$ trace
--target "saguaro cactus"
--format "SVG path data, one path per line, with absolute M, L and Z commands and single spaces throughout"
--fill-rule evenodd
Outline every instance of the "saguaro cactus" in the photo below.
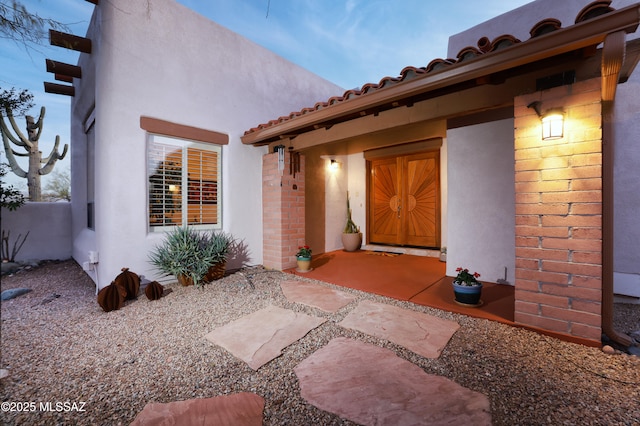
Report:
M 27 137 L 20 131 L 16 123 L 11 110 L 8 106 L 5 109 L 7 118 L 16 136 L 14 136 L 5 122 L 4 114 L 1 115 L 0 125 L 0 129 L 5 150 L 9 164 L 13 172 L 18 176 L 27 179 L 30 201 L 41 201 L 41 186 L 40 177 L 49 173 L 52 171 L 57 160 L 65 158 L 68 148 L 68 144 L 65 144 L 62 154 L 58 153 L 60 139 L 59 135 L 56 135 L 54 146 L 50 154 L 46 158 L 42 158 L 42 153 L 39 149 L 38 144 L 42 131 L 46 108 L 43 105 L 37 123 L 33 116 L 26 116 L 26 123 Z M 29 156 L 29 163 L 28 172 L 22 169 L 16 160 L 15 156 L 25 157 Z M 11 147 L 11 143 L 23 149 L 26 152 L 20 152 L 15 150 Z

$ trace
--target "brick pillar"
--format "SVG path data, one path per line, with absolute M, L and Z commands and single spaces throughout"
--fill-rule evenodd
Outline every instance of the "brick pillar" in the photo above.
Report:
M 278 153 L 264 154 L 262 167 L 263 179 L 262 197 L 263 207 L 263 265 L 267 268 L 281 270 L 291 268 L 297 264 L 295 256 L 298 247 L 304 244 L 305 232 L 305 213 L 304 156 L 300 155 L 300 172 L 293 175 L 289 173 L 290 167 L 291 153 L 285 151 L 285 166 L 283 171 L 278 170 Z
M 515 98 L 515 146 L 516 248 L 515 321 L 521 324 L 571 336 L 581 340 L 601 342 L 602 264 L 602 119 L 600 79 L 593 79 Z M 555 107 L 563 107 L 565 114 L 564 137 L 558 140 L 541 141 L 541 121 L 533 110 L 526 106 L 534 101 L 540 101 L 542 112 Z

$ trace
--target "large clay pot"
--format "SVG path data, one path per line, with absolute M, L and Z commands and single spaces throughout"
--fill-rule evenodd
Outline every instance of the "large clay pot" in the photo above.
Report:
M 342 233 L 342 241 L 344 250 L 348 252 L 352 252 L 360 249 L 362 242 L 362 233 Z

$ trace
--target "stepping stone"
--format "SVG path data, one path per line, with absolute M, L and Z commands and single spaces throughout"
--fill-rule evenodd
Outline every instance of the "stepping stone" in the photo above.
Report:
M 338 325 L 393 342 L 427 358 L 438 358 L 441 352 L 453 335 L 460 327 L 457 322 L 440 318 L 430 315 L 381 303 L 369 301 L 361 301 L 358 306 L 343 319 Z
M 252 369 L 256 370 L 273 359 L 281 355 L 281 350 L 292 343 L 303 337 L 311 330 L 317 327 L 327 320 L 273 306 L 269 306 L 263 309 L 231 322 L 208 333 L 205 338 L 215 344 L 224 348 L 235 356 L 248 364 Z
M 281 288 L 286 298 L 291 302 L 299 303 L 318 308 L 326 312 L 334 313 L 357 298 L 348 293 L 330 288 L 322 285 L 303 282 L 295 280 L 281 281 Z
M 148 403 L 132 422 L 131 426 L 171 425 L 194 426 L 198 425 L 241 426 L 261 426 L 265 400 L 258 395 L 247 392 L 210 398 L 204 398 L 166 403 Z
M 355 340 L 342 337 L 331 340 L 328 345 L 314 353 L 293 369 L 300 383 L 302 397 L 312 405 L 359 424 L 370 425 L 491 425 L 489 398 L 481 393 L 467 389 L 446 378 L 425 373 L 421 368 L 397 356 L 390 350 Z

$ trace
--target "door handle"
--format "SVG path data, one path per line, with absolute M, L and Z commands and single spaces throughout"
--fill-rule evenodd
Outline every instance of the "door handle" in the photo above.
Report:
M 400 218 L 401 216 L 401 212 L 400 212 L 402 207 L 400 203 L 398 204 L 397 213 L 397 218 Z

